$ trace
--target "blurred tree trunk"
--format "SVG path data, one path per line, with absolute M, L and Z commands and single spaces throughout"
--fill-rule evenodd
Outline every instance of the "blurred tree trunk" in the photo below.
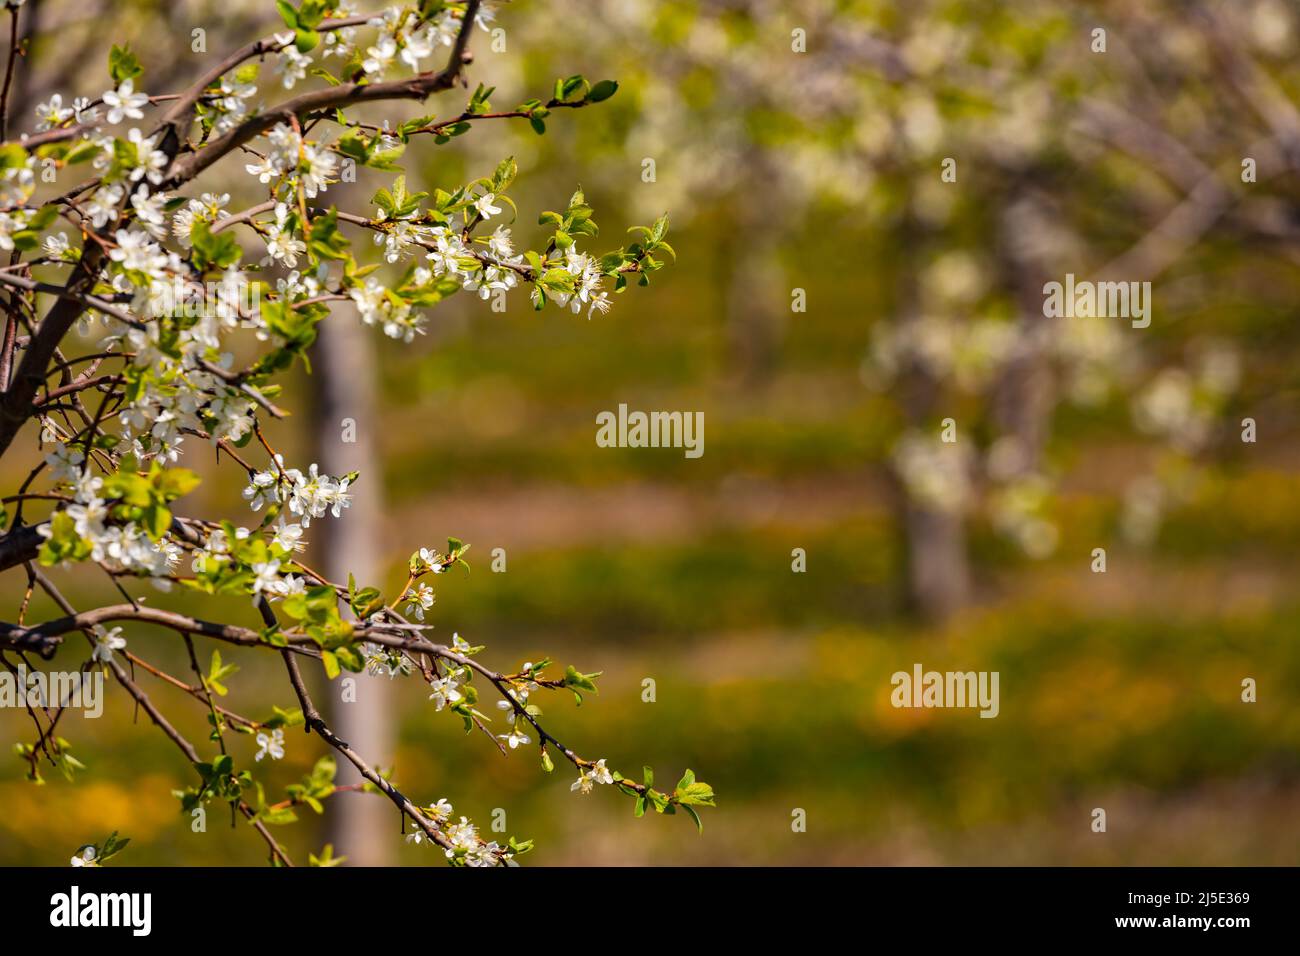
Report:
M 914 499 L 901 488 L 908 604 L 920 616 L 934 622 L 941 622 L 970 602 L 972 588 L 963 512 L 955 506 L 953 510 L 940 509 Z M 921 225 L 909 210 L 900 221 L 898 248 L 905 256 L 897 266 L 897 296 L 895 304 L 897 320 L 904 323 L 917 321 L 920 311 L 916 262 L 924 260 L 919 250 L 925 239 Z M 923 431 L 937 427 L 935 406 L 942 393 L 942 385 L 929 370 L 913 363 L 900 380 L 902 404 L 909 426 Z
M 1005 477 L 1021 477 L 1039 470 L 1056 402 L 1053 373 L 1047 351 L 1051 329 L 1043 312 L 1043 287 L 1050 269 L 1033 240 L 1033 223 L 1049 223 L 1053 215 L 1040 198 L 1018 184 L 1005 198 L 994 245 L 1001 281 L 1015 300 L 1018 348 L 1000 375 L 993 394 L 993 416 L 1002 436 L 1015 439 L 1018 454 L 1015 465 Z M 1029 182 L 1035 174 L 1035 170 L 1018 170 L 1017 184 Z
M 968 604 L 971 594 L 971 582 L 963 518 L 961 514 L 934 509 L 909 501 L 905 506 L 908 590 L 910 604 L 922 616 L 931 621 L 942 621 Z
M 318 325 L 319 336 L 313 348 L 314 428 L 315 457 L 324 472 L 335 477 L 358 470 L 362 478 L 349 489 L 354 498 L 340 518 L 314 522 L 312 530 L 321 573 L 331 580 L 345 583 L 349 573 L 355 574 L 359 586 L 379 585 L 383 567 L 378 551 L 383 509 L 381 463 L 377 441 L 376 370 L 371 339 L 354 313 L 340 308 L 332 318 Z M 391 865 L 397 822 L 386 802 L 367 795 L 348 795 L 326 802 L 329 837 L 337 854 L 347 855 L 352 865 L 375 866 Z M 363 673 L 356 675 L 356 701 L 341 702 L 337 682 L 331 688 L 332 725 L 340 737 L 379 766 L 391 766 L 394 744 L 388 678 Z M 358 783 L 361 779 L 349 763 L 340 760 L 339 783 Z
M 731 274 L 726 280 L 725 309 L 728 346 L 737 378 L 742 385 L 751 387 L 769 381 L 784 336 L 791 291 L 782 288 L 780 264 L 775 243 L 769 236 L 774 230 L 755 229 L 745 235 L 748 243 L 736 253 Z
M 742 202 L 730 217 L 730 225 L 723 234 L 731 238 L 723 247 L 720 262 L 725 264 L 720 283 L 730 370 L 739 386 L 752 388 L 768 383 L 776 366 L 790 313 L 791 290 L 783 285 L 784 272 L 779 256 L 780 232 L 771 226 L 773 218 L 779 218 L 770 201 L 770 195 L 767 202 Z M 761 158 L 756 169 L 753 189 L 758 190 L 776 174 L 766 171 Z

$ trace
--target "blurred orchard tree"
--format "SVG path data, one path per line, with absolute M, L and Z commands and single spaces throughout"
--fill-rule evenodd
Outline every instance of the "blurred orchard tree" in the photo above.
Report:
M 435 643 L 425 633 L 434 576 L 465 568 L 468 545 L 454 538 L 410 555 L 406 579 L 396 591 L 317 571 L 302 558 L 306 535 L 350 507 L 363 475 L 294 467 L 274 448 L 263 427 L 294 399 L 279 381 L 298 361 L 309 367 L 321 329 L 353 317 L 331 312 L 342 303 L 366 325 L 404 343 L 422 333 L 428 311 L 462 290 L 488 302 L 526 291 L 533 306 L 586 315 L 605 313 L 629 284 L 643 284 L 672 257 L 665 216 L 634 230 L 635 240 L 598 256 L 583 250 L 599 232 L 581 189 L 558 210 L 541 213 L 536 244 L 516 246 L 509 195 L 518 168 L 509 157 L 472 182 L 426 191 L 408 187 L 401 164 L 422 145 L 446 142 L 487 121 L 520 122 L 542 132 L 550 113 L 598 104 L 614 95 L 618 83 L 568 74 L 517 106 L 492 106 L 493 89 L 466 84 L 472 34 L 493 29 L 494 4 L 425 0 L 368 14 L 329 0 L 246 8 L 251 22 L 278 19 L 252 41 L 199 61 L 176 56 L 177 77 L 151 77 L 129 46 L 112 46 L 106 83 L 87 76 L 73 89 L 51 89 L 40 75 L 12 84 L 62 15 L 92 43 L 95 26 L 68 9 L 11 1 L 7 80 L 0 101 L 0 244 L 11 256 L 0 272 L 6 323 L 0 359 L 0 457 L 34 459 L 26 478 L 3 499 L 0 569 L 27 581 L 22 603 L 0 627 L 0 662 L 13 676 L 32 672 L 31 655 L 77 663 L 80 674 L 106 673 L 182 753 L 197 779 L 177 795 L 189 818 L 222 803 L 260 834 L 275 865 L 292 862 L 271 830 L 342 790 L 359 789 L 388 797 L 413 842 L 435 844 L 453 865 L 510 865 L 531 843 L 489 840 L 444 800 L 414 802 L 327 723 L 308 692 L 302 666 L 320 667 L 332 682 L 365 671 L 423 680 L 435 711 L 447 710 L 506 754 L 535 745 L 546 772 L 559 760 L 572 764 L 580 794 L 610 784 L 633 799 L 635 813 L 698 815 L 714 793 L 688 769 L 672 788 L 657 789 L 649 767 L 633 780 L 560 744 L 540 723 L 543 691 L 595 692 L 598 675 L 540 660 L 506 672 L 489 669 L 469 642 Z M 278 659 L 296 707 L 267 702 L 260 717 L 242 715 L 223 703 L 235 670 L 208 641 L 262 650 Z M 284 757 L 286 728 L 313 731 L 358 771 L 363 783 L 338 786 L 331 756 L 278 799 L 257 779 L 256 762 Z M 179 462 L 195 448 L 212 448 L 258 520 L 251 528 L 230 516 L 185 514 L 199 477 Z M 58 730 L 65 702 L 27 700 L 35 738 L 17 749 L 37 784 L 50 766 L 72 777 L 83 768 Z M 138 670 L 185 693 L 206 715 L 210 735 L 196 744 L 181 733 L 138 681 Z M 175 635 L 184 646 L 193 675 L 171 675 L 142 655 L 137 632 L 144 624 Z M 351 212 L 331 202 L 362 167 L 392 176 L 366 209 Z M 163 595 L 205 594 L 227 610 L 218 621 L 149 603 L 137 590 L 147 582 Z M 74 583 L 104 574 L 122 602 L 78 610 L 57 583 L 61 573 Z M 393 101 L 423 102 L 436 95 L 453 106 L 390 123 L 371 122 L 365 107 Z M 243 174 L 242 205 L 204 186 L 232 167 Z M 125 844 L 116 835 L 77 850 L 79 864 L 103 862 Z M 138 21 L 162 30 L 170 7 L 143 5 Z M 31 114 L 14 115 L 18 91 L 44 96 Z M 233 742 L 240 735 L 254 736 L 259 748 L 251 764 Z M 497 697 L 496 725 L 481 709 L 480 689 Z M 594 22 L 582 15 L 566 22 L 568 33 Z M 332 360 L 316 374 L 350 374 Z M 172 34 L 209 40 L 172 22 Z M 68 639 L 79 633 L 87 649 L 79 656 Z M 329 848 L 310 862 L 337 862 Z
M 1280 0 L 1156 4 L 964 0 L 816 2 L 812 0 L 560 0 L 520 10 L 525 41 L 544 34 L 551 19 L 593 10 L 612 35 L 595 50 L 577 36 L 538 49 L 532 72 L 549 72 L 566 57 L 603 70 L 616 58 L 635 93 L 619 100 L 612 121 L 571 134 L 611 157 L 595 171 L 611 191 L 628 181 L 628 164 L 654 162 L 655 188 L 630 192 L 632 201 L 671 204 L 679 226 L 703 220 L 736 243 L 724 309 L 739 381 L 756 385 L 780 348 L 796 292 L 824 271 L 823 263 L 798 260 L 792 236 L 834 232 L 838 253 L 831 269 L 846 286 L 867 272 L 886 271 L 893 286 L 844 319 L 871 325 L 862 379 L 893 404 L 891 468 L 907 553 L 907 591 L 918 610 L 939 619 L 971 601 L 973 574 L 966 531 L 972 519 L 989 524 L 1029 557 L 1047 557 L 1059 544 L 1054 492 L 1071 456 L 1070 429 L 1126 416 L 1133 434 L 1154 440 L 1154 454 L 1128 489 L 1119 529 L 1130 542 L 1151 541 L 1163 511 L 1195 493 L 1199 461 L 1224 460 L 1241 448 L 1240 410 L 1254 407 L 1278 385 L 1267 347 L 1241 355 L 1242 321 L 1214 320 L 1253 276 L 1296 265 L 1297 72 L 1294 63 L 1296 11 Z M 1045 286 L 1069 276 L 1092 282 L 1153 283 L 1152 321 L 1045 315 Z M 808 288 L 808 309 L 818 308 L 819 289 Z M 1260 373 L 1242 381 L 1244 362 Z

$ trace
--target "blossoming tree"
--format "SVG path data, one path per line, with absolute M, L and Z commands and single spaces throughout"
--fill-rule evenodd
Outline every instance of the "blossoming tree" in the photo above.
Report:
M 638 49 L 641 75 L 611 151 L 633 157 L 666 157 L 653 202 L 668 192 L 680 223 L 693 211 L 738 219 L 720 232 L 744 236 L 735 286 L 726 289 L 729 336 L 752 352 L 777 353 L 785 325 L 797 326 L 790 295 L 806 291 L 809 310 L 826 309 L 827 289 L 811 288 L 821 264 L 787 240 L 785 265 L 768 257 L 775 236 L 835 234 L 837 285 L 864 288 L 865 312 L 843 318 L 868 328 L 862 379 L 883 401 L 873 408 L 889 433 L 886 459 L 906 551 L 906 591 L 917 609 L 939 619 L 970 603 L 975 590 L 968 526 L 981 520 L 1030 558 L 1045 558 L 1059 546 L 1060 480 L 1068 467 L 1062 421 L 1132 417 L 1133 432 L 1159 449 L 1153 468 L 1124 491 L 1124 536 L 1142 543 L 1195 482 L 1196 461 L 1239 444 L 1228 409 L 1243 404 L 1241 358 L 1224 340 L 1181 318 L 1215 298 L 1213 287 L 1187 298 L 1169 285 L 1183 281 L 1216 228 L 1237 244 L 1212 267 L 1236 270 L 1261 248 L 1286 253 L 1289 142 L 1297 123 L 1287 54 L 1295 14 L 1277 0 L 1232 3 L 952 3 L 947 0 L 829 5 L 811 0 L 751 0 L 745 4 L 594 0 L 618 35 L 612 50 Z M 1163 281 L 1156 329 L 1136 329 L 1120 318 L 1045 316 L 1044 284 L 1069 274 L 1124 282 Z M 539 34 L 552 13 L 549 3 L 533 12 Z M 1258 164 L 1258 181 L 1242 177 L 1243 156 Z M 879 274 L 889 275 L 892 289 L 863 283 Z
M 339 791 L 328 756 L 281 800 L 269 798 L 255 766 L 283 756 L 288 727 L 314 732 L 361 773 L 364 788 L 393 802 L 412 841 L 436 843 L 457 866 L 511 864 L 531 843 L 488 841 L 446 802 L 410 798 L 331 729 L 309 695 L 302 668 L 320 666 L 330 680 L 365 669 L 425 681 L 434 710 L 450 712 L 505 753 L 536 746 L 544 770 L 569 761 L 580 794 L 611 784 L 634 800 L 636 813 L 688 814 L 713 804 L 713 790 L 687 770 L 672 789 L 656 790 L 649 768 L 635 781 L 565 746 L 543 727 L 538 702 L 546 691 L 595 692 L 597 675 L 543 660 L 495 671 L 468 642 L 436 643 L 425 633 L 434 577 L 465 565 L 468 545 L 456 539 L 412 553 L 401 588 L 388 592 L 363 580 L 329 580 L 303 561 L 304 535 L 347 509 L 359 474 L 331 475 L 284 460 L 263 430 L 292 400 L 277 379 L 299 361 L 308 366 L 313 343 L 335 304 L 350 303 L 364 324 L 406 343 L 421 333 L 428 311 L 459 290 L 486 300 L 526 290 L 533 307 L 600 315 L 632 282 L 641 285 L 671 257 L 666 216 L 633 231 L 634 241 L 599 256 L 580 248 L 599 234 L 581 190 L 560 210 L 540 213 L 541 236 L 525 249 L 503 221 L 516 211 L 508 193 L 517 170 L 510 158 L 472 182 L 422 191 L 400 174 L 403 152 L 431 139 L 441 144 L 488 120 L 525 122 L 541 134 L 552 112 L 597 104 L 616 93 L 616 82 L 561 77 L 546 95 L 505 110 L 491 106 L 492 88 L 467 86 L 471 35 L 494 16 L 488 3 L 421 0 L 364 16 L 344 0 L 278 1 L 283 28 L 231 52 L 177 93 L 154 93 L 136 56 L 115 46 L 109 59 L 111 87 L 96 97 L 54 94 L 37 109 L 36 129 L 0 144 L 0 247 L 11 254 L 0 275 L 6 321 L 0 357 L 0 457 L 30 443 L 40 445 L 41 460 L 3 502 L 0 571 L 26 576 L 25 598 L 0 629 L 0 662 L 13 673 L 34 654 L 47 660 L 84 642 L 83 672 L 104 671 L 182 752 L 197 777 L 179 796 L 185 812 L 224 802 L 261 836 L 275 864 L 292 862 L 270 828 Z M 263 650 L 282 669 L 296 704 L 254 719 L 222 705 L 231 666 L 199 641 Z M 251 515 L 189 515 L 185 500 L 200 479 L 181 462 L 197 446 L 215 449 L 222 468 L 240 480 Z M 36 781 L 47 765 L 71 775 L 82 768 L 58 730 L 62 702 L 28 707 L 36 738 L 18 747 Z M 184 691 L 207 715 L 210 737 L 198 744 L 182 735 L 137 680 L 137 669 Z M 145 658 L 134 635 L 142 624 L 174 632 L 184 644 L 194 678 L 171 675 Z M 368 210 L 348 211 L 330 203 L 332 185 L 354 180 L 359 167 L 395 174 Z M 192 591 L 229 602 L 226 619 L 206 620 L 147 602 L 134 591 L 145 583 L 175 597 Z M 123 597 L 119 603 L 79 610 L 56 583 L 58 575 L 106 574 Z M 416 115 L 397 124 L 368 122 L 365 106 L 386 101 L 423 102 L 439 93 L 460 102 L 448 115 Z M 222 163 L 241 166 L 264 198 L 240 210 L 202 183 Z M 101 862 L 125 845 L 117 836 L 77 850 L 79 865 Z M 228 737 L 256 735 L 254 767 L 238 766 Z M 40 591 L 59 607 L 61 617 L 31 621 L 32 596 Z M 77 169 L 88 170 L 78 186 L 45 196 L 44 186 Z M 7 73 L 20 66 L 20 44 L 12 43 Z M 479 694 L 497 697 L 494 724 Z M 18 36 L 19 1 L 6 4 Z

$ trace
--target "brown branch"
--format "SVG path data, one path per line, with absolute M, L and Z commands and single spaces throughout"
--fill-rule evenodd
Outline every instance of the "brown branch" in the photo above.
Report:
M 8 109 L 9 96 L 20 46 L 18 32 L 20 10 L 19 6 L 9 6 L 10 24 L 9 51 L 2 92 L 0 92 L 0 140 L 7 138 Z
M 254 41 L 228 55 L 205 73 L 177 98 L 176 102 L 163 117 L 161 122 L 152 135 L 163 133 L 162 148 L 171 156 L 175 155 L 192 119 L 192 112 L 208 87 L 219 80 L 227 73 L 247 60 L 283 49 L 288 44 L 279 42 L 272 36 Z M 361 15 L 349 18 L 323 21 L 317 28 L 318 33 L 367 24 L 371 15 Z
M 316 111 L 342 108 L 360 103 L 401 99 L 423 100 L 432 94 L 450 89 L 459 80 L 463 66 L 468 60 L 466 48 L 480 0 L 470 0 L 462 24 L 446 67 L 437 73 L 423 74 L 409 79 L 375 84 L 354 82 L 312 91 L 290 99 L 246 121 L 238 127 L 199 150 L 175 161 L 161 189 L 172 190 L 191 180 L 227 154 L 281 123 L 287 123 Z M 176 109 L 180 109 L 187 99 L 183 97 Z
M 35 559 L 44 540 L 36 530 L 35 525 L 19 525 L 0 537 L 0 572 Z
M 155 677 L 193 697 L 200 702 L 206 702 L 205 688 L 188 684 L 129 651 L 120 652 L 135 666 L 144 670 Z M 227 708 L 217 705 L 214 700 L 213 705 L 218 713 L 232 723 L 254 730 L 261 728 L 263 724 L 258 721 L 245 717 Z
M 451 849 L 451 843 L 415 805 L 389 782 L 372 768 L 328 727 L 309 696 L 294 656 L 285 649 L 282 653 L 291 683 L 298 697 L 305 720 L 305 729 L 308 733 L 314 729 L 323 740 L 349 760 L 361 775 L 383 793 L 426 834 L 430 840 L 447 850 Z
M 257 631 L 235 625 L 219 624 L 194 618 L 186 615 L 157 608 L 120 604 L 102 607 L 52 620 L 33 628 L 27 628 L 0 622 L 0 639 L 39 644 L 42 638 L 50 638 L 114 621 L 131 620 L 157 624 L 185 633 L 199 634 L 239 645 L 252 646 L 265 643 Z M 302 634 L 303 640 L 311 640 Z
M 117 680 L 162 731 L 186 756 L 193 765 L 201 762 L 197 751 L 190 742 L 173 727 L 115 659 L 110 658 L 109 666 Z M 239 800 L 237 807 L 271 849 L 272 858 L 289 867 L 294 865 L 262 821 L 256 819 L 256 813 L 245 801 Z M 72 606 L 55 586 L 39 570 L 31 569 L 32 576 L 69 617 L 79 617 Z M 87 641 L 91 640 L 89 632 L 86 632 Z
M 94 388 L 104 383 L 118 380 L 122 376 L 115 374 L 108 374 L 87 378 L 80 378 L 73 382 L 48 391 L 43 399 L 39 402 L 37 407 L 48 405 L 54 402 L 61 397 L 88 389 Z
M 94 288 L 104 254 L 99 246 L 92 245 L 85 248 L 58 300 L 51 308 L 35 331 L 18 367 L 13 381 L 0 400 L 0 458 L 4 455 L 16 435 L 31 414 L 35 397 L 45 379 L 50 361 L 65 335 L 85 309 L 84 299 Z
M 104 313 L 134 327 L 141 327 L 139 320 L 124 310 L 102 298 L 88 293 L 76 294 L 70 292 L 64 287 L 38 281 L 0 271 L 0 284 L 12 286 L 23 290 L 54 295 L 62 299 L 80 304 Z
M 1218 169 L 1212 170 L 1147 233 L 1125 251 L 1097 270 L 1096 279 L 1151 280 L 1161 274 L 1198 241 L 1229 211 L 1238 195 L 1238 191 L 1228 188 L 1239 161 L 1234 159 Z M 1272 166 L 1277 150 L 1271 139 L 1253 145 L 1250 155 L 1266 157 L 1260 166 Z

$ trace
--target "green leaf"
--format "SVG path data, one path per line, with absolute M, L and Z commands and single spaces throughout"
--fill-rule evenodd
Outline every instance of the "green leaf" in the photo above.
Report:
M 284 825 L 296 822 L 298 818 L 292 808 L 286 807 L 273 810 L 268 810 L 258 816 L 264 823 L 272 825 Z
M 701 782 L 692 782 L 684 787 L 680 785 L 674 794 L 677 802 L 683 805 L 693 805 L 714 806 L 715 795 L 713 789 L 709 784 Z
M 153 479 L 153 483 L 164 501 L 170 502 L 187 494 L 199 485 L 201 480 L 197 474 L 190 469 L 182 468 L 171 468 L 160 470 Z
M 305 54 L 316 47 L 320 41 L 320 34 L 314 30 L 304 29 L 299 29 L 295 31 L 295 45 L 298 51 Z
M 555 99 L 562 102 L 570 100 L 576 93 L 583 92 L 585 97 L 585 93 L 591 89 L 587 80 L 580 73 L 561 80 L 557 79 L 555 86 Z
M 208 675 L 204 679 L 205 685 L 220 696 L 226 696 L 228 691 L 222 681 L 239 670 L 238 665 L 223 663 L 219 650 L 213 648 Z
M 321 867 L 325 868 L 338 866 L 347 860 L 346 856 L 335 857 L 333 854 L 333 848 L 332 844 L 326 844 L 319 856 L 309 852 L 308 857 L 309 865 L 313 867 Z
M 610 98 L 618 91 L 618 82 L 611 80 L 604 80 L 595 84 L 591 89 L 586 98 L 588 102 L 593 103 L 601 102 Z
M 337 4 L 326 0 L 302 0 L 298 12 L 298 25 L 304 28 L 313 29 L 319 26 L 327 11 Z
M 10 169 L 25 166 L 28 159 L 28 153 L 22 146 L 16 143 L 10 143 L 0 146 L 0 169 Z M 98 153 L 97 145 L 93 150 Z
M 297 30 L 299 26 L 297 10 L 289 3 L 284 0 L 276 0 L 275 5 L 283 21 L 290 29 Z
M 192 259 L 196 268 L 203 272 L 213 269 L 224 269 L 239 262 L 243 252 L 233 234 L 226 232 L 214 236 L 208 223 L 197 218 L 191 228 Z
M 308 245 L 309 252 L 318 260 L 323 259 L 341 260 L 347 258 L 346 249 L 351 245 L 349 241 L 338 228 L 338 212 L 336 207 L 331 207 L 328 211 L 312 220 Z
M 288 711 L 272 705 L 273 716 L 261 722 L 262 726 L 268 729 L 273 729 L 300 726 L 304 724 L 305 718 L 300 708 L 294 708 Z
M 97 855 L 97 859 L 100 863 L 104 862 L 113 856 L 121 852 L 130 842 L 130 838 L 118 838 L 118 831 L 113 831 L 104 842 L 103 846 L 99 851 Z
M 130 471 L 123 470 L 104 479 L 104 497 L 110 500 L 117 499 L 124 504 L 134 506 L 147 506 L 153 501 L 151 483 L 143 477 Z
M 577 671 L 573 665 L 569 665 L 566 669 L 564 680 L 565 686 L 579 688 L 594 693 L 598 693 L 598 689 L 592 678 L 600 676 L 601 671 L 590 674 L 583 674 Z
M 109 54 L 109 69 L 110 75 L 115 85 L 119 85 L 124 81 L 141 75 L 143 71 L 138 59 L 127 47 L 121 47 L 113 45 Z
M 373 587 L 366 587 L 354 593 L 350 598 L 350 605 L 355 615 L 360 619 L 364 619 L 374 613 L 386 604 L 380 591 Z
M 74 519 L 62 510 L 51 515 L 50 523 L 50 535 L 42 545 L 38 553 L 38 561 L 45 566 L 51 566 L 65 561 L 82 560 L 91 554 L 91 544 L 80 537 L 76 531 Z
M 657 243 L 663 239 L 667 231 L 669 218 L 667 212 L 655 221 L 654 225 L 651 231 L 650 239 L 652 243 Z
M 95 140 L 84 140 L 72 146 L 64 157 L 64 162 L 70 165 L 77 164 L 93 159 L 99 153 L 99 148 Z
M 357 647 L 346 645 L 337 648 L 334 652 L 336 658 L 343 667 L 354 673 L 359 673 L 364 670 L 366 662 L 364 654 Z
M 501 162 L 495 171 L 492 182 L 492 191 L 499 194 L 513 182 L 517 174 L 517 164 L 513 157 L 508 157 Z

